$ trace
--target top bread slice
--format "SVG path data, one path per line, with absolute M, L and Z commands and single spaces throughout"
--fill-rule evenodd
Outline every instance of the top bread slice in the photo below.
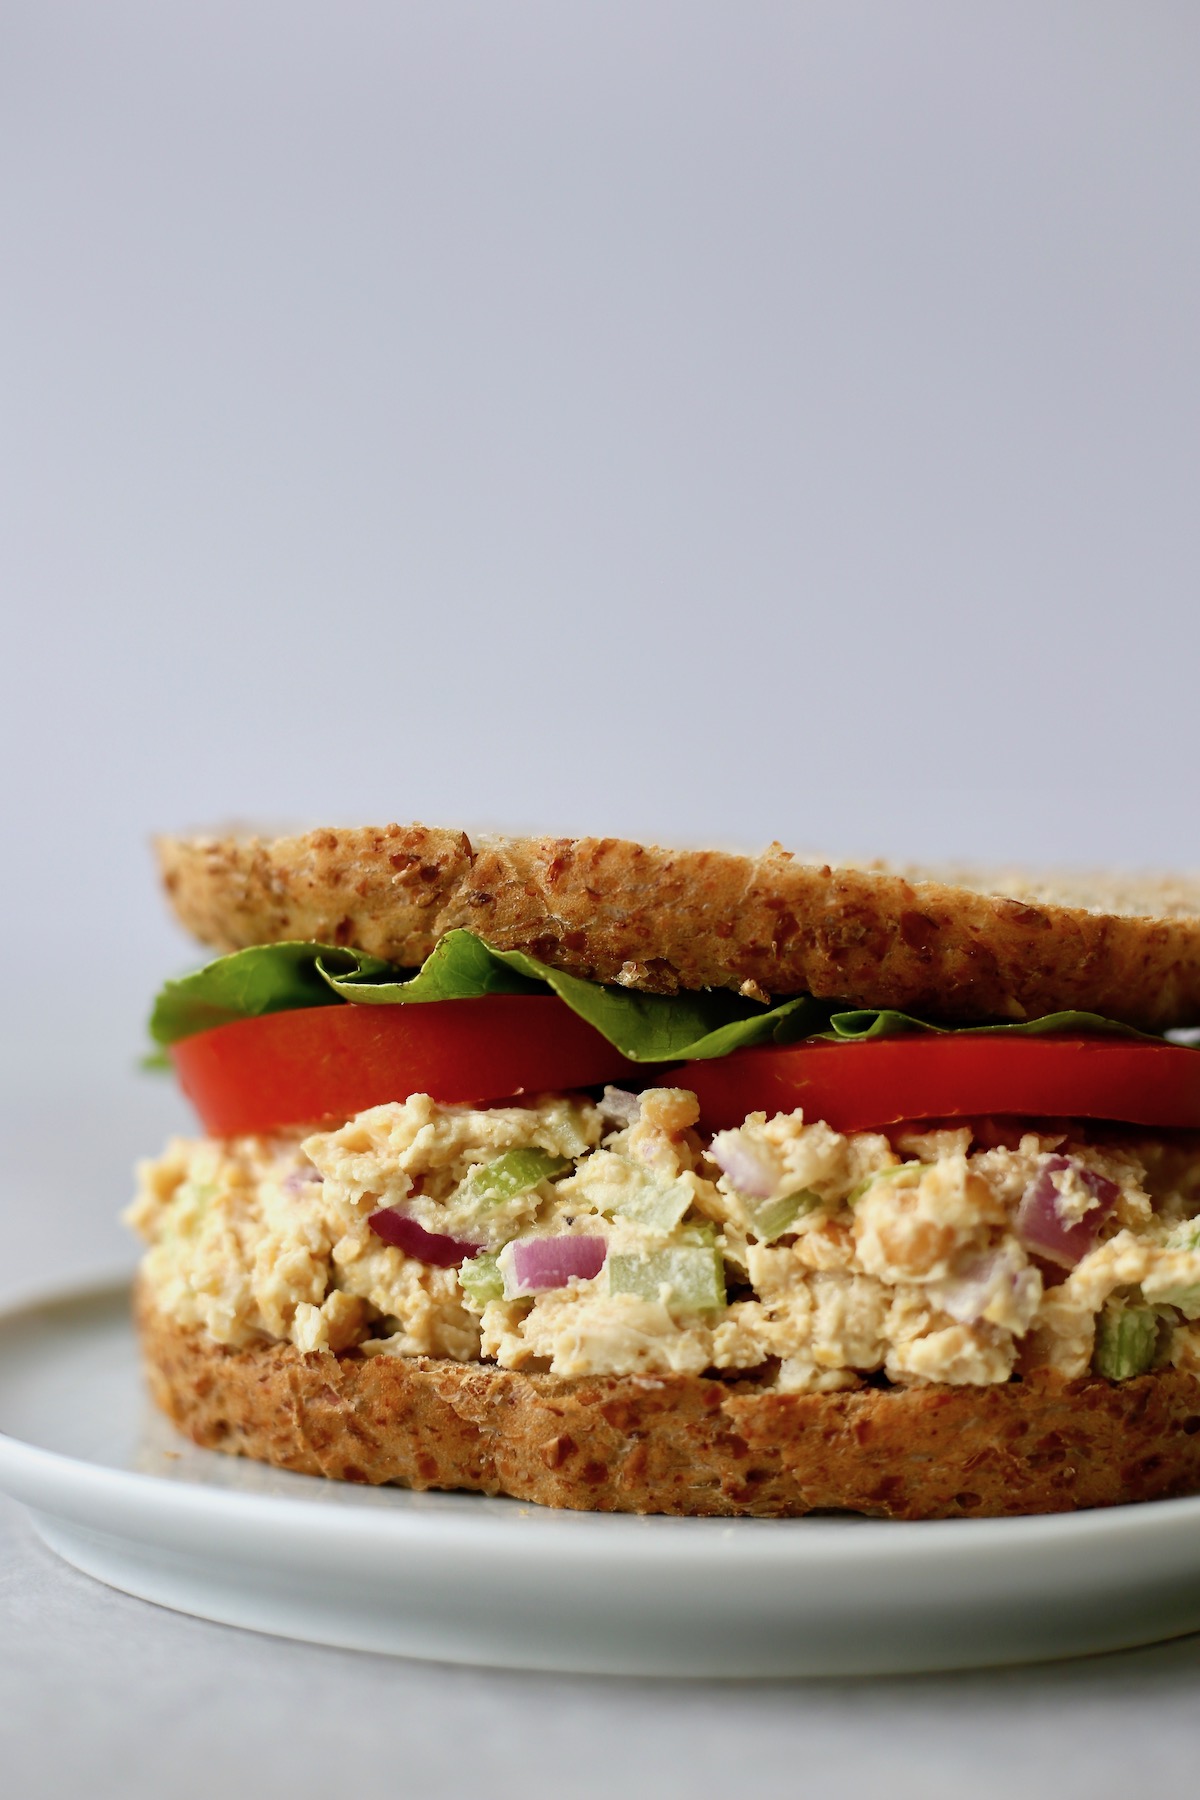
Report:
M 406 967 L 417 966 L 451 928 L 467 927 L 498 949 L 520 949 L 576 975 L 652 992 L 725 987 L 761 1000 L 802 992 L 866 1007 L 896 1007 L 947 1022 L 1019 1020 L 1065 1009 L 1087 1010 L 1151 1031 L 1200 1024 L 1200 882 L 1169 878 L 1119 886 L 1066 879 L 895 870 L 882 865 L 839 867 L 802 861 L 775 844 L 758 858 L 715 851 L 673 850 L 613 839 L 487 838 L 474 843 L 461 831 L 392 824 L 381 828 L 327 829 L 293 837 L 162 837 L 156 844 L 164 884 L 178 918 L 198 939 L 220 951 L 296 938 L 355 946 Z

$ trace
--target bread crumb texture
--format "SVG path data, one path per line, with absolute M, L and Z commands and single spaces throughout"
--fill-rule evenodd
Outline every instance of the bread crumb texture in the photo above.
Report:
M 751 1380 L 733 1382 L 693 1375 L 560 1378 L 428 1357 L 365 1357 L 262 1341 L 234 1350 L 158 1311 L 144 1291 L 137 1312 L 151 1393 L 162 1410 L 198 1444 L 315 1476 L 419 1489 L 464 1489 L 557 1507 L 608 1512 L 780 1517 L 833 1508 L 900 1520 L 1057 1512 L 1186 1494 L 1200 1490 L 1200 1414 L 1194 1375 L 1173 1367 L 1120 1383 L 1043 1374 L 1005 1385 L 874 1389 L 810 1394 L 767 1391 Z
M 161 838 L 156 845 L 165 888 L 180 921 L 203 942 L 223 951 L 294 938 L 353 945 L 407 967 L 417 966 L 450 928 L 467 927 L 498 949 L 524 949 L 551 965 L 590 979 L 662 993 L 718 986 L 761 997 L 807 992 L 857 1005 L 906 1008 L 945 1021 L 1030 1018 L 1065 1009 L 1091 1010 L 1151 1031 L 1200 1023 L 1200 881 L 1173 877 L 1117 882 L 1100 878 L 833 866 L 802 861 L 776 844 L 758 858 L 713 851 L 679 851 L 611 839 L 489 838 L 473 843 L 464 832 L 391 825 L 326 831 L 273 840 L 233 837 Z

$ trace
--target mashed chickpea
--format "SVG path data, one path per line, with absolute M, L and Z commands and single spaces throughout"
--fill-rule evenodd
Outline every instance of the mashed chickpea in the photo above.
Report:
M 1154 1308 L 1157 1357 L 1199 1367 L 1200 1230 L 1186 1239 L 1200 1189 L 1186 1157 L 1173 1175 L 1153 1146 L 1024 1135 L 1015 1148 L 973 1149 L 970 1129 L 909 1135 L 841 1134 L 800 1114 L 754 1115 L 710 1145 L 698 1135 L 696 1098 L 685 1089 L 650 1088 L 624 1124 L 607 1130 L 601 1109 L 581 1096 L 543 1095 L 524 1107 L 441 1106 L 425 1095 L 367 1110 L 332 1131 L 175 1142 L 144 1167 L 128 1220 L 148 1244 L 142 1277 L 160 1312 L 234 1348 L 269 1339 L 311 1350 L 476 1360 L 567 1375 L 755 1370 L 784 1391 L 831 1391 L 873 1378 L 898 1383 L 994 1384 L 1034 1367 L 1075 1375 L 1088 1369 L 1106 1307 Z M 1065 1155 L 1074 1179 L 1059 1186 L 1094 1240 L 1085 1255 L 1051 1284 L 1017 1227 L 1022 1195 Z M 519 1276 L 523 1261 L 510 1249 L 566 1236 L 591 1239 L 600 1273 L 541 1288 Z M 404 1220 L 409 1250 L 383 1239 L 371 1222 L 383 1210 Z M 430 1238 L 459 1245 L 462 1262 L 419 1255 Z M 736 1184 L 752 1169 L 754 1194 Z M 1101 1208 L 1093 1190 L 1118 1196 Z

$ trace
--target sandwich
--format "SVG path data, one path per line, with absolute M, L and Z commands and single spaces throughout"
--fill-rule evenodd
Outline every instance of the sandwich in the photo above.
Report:
M 1200 1024 L 1200 885 L 1172 880 L 1121 885 L 811 864 L 775 846 L 758 858 L 603 840 L 509 839 L 394 825 L 285 838 L 165 838 L 156 847 L 169 902 L 214 958 L 160 990 L 150 1033 L 194 1105 L 202 1131 L 142 1165 L 128 1220 L 145 1243 L 135 1303 L 147 1380 L 157 1404 L 197 1443 L 329 1479 L 475 1491 L 570 1509 L 786 1517 L 826 1508 L 904 1519 L 1052 1512 L 1200 1492 L 1200 1052 L 1185 1035 Z

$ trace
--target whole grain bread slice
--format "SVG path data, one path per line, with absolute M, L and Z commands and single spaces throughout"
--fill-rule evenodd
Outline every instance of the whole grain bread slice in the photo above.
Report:
M 783 1517 L 831 1507 L 898 1519 L 1049 1513 L 1200 1491 L 1200 1390 L 1192 1373 L 1171 1369 L 1118 1383 L 1052 1375 L 987 1387 L 926 1386 L 810 1395 L 772 1392 L 749 1381 L 690 1376 L 560 1378 L 438 1359 L 303 1352 L 276 1342 L 233 1351 L 159 1313 L 143 1295 L 138 1311 L 146 1371 L 156 1403 L 197 1443 L 304 1473 L 358 1482 L 475 1491 L 565 1508 L 642 1513 Z
M 318 831 L 295 837 L 162 837 L 156 845 L 164 885 L 179 920 L 203 942 L 221 951 L 288 939 L 315 939 L 359 947 L 406 966 L 417 966 L 449 929 L 466 926 L 500 949 L 522 949 L 573 974 L 653 992 L 726 987 L 760 999 L 803 992 L 856 1005 L 904 1008 L 947 1022 L 1034 1017 L 1061 1009 L 1083 1009 L 1153 1031 L 1200 1023 L 1200 882 L 1169 878 L 1117 886 L 1077 879 L 968 875 L 806 862 L 774 844 L 758 858 L 717 851 L 674 850 L 613 839 L 490 838 L 474 843 L 461 831 L 395 825 Z

